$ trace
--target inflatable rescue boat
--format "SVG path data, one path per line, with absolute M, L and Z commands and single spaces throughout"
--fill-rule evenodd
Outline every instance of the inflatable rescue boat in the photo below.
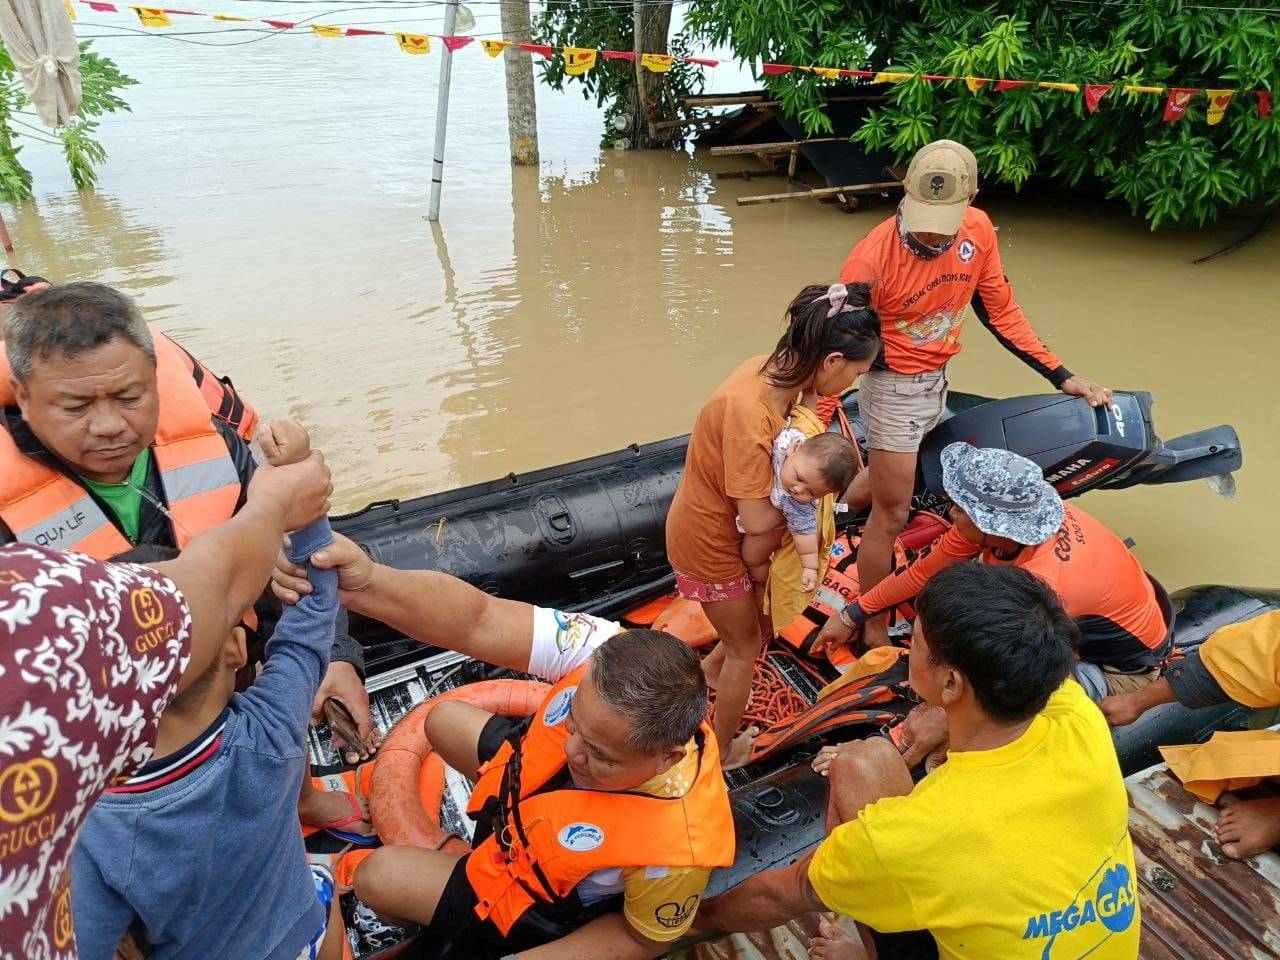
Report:
M 332 522 L 380 563 L 404 569 L 433 569 L 453 574 L 493 594 L 546 607 L 597 614 L 628 624 L 665 627 L 693 644 L 715 638 L 684 635 L 664 543 L 665 518 L 683 469 L 687 435 L 548 469 L 409 500 L 381 500 Z M 822 838 L 827 784 L 808 765 L 822 744 L 893 731 L 912 704 L 904 658 L 893 652 L 852 681 L 827 659 L 811 658 L 802 639 L 832 611 L 820 602 L 825 588 L 848 594 L 835 575 L 853 566 L 862 519 L 845 514 L 826 581 L 800 624 L 774 641 L 764 653 L 752 702 L 765 726 L 750 766 L 728 773 L 737 831 L 736 863 L 713 874 L 708 896 L 723 891 L 755 873 L 788 862 Z M 909 554 L 925 547 L 947 529 L 938 460 L 942 447 L 956 440 L 1011 449 L 1037 462 L 1065 499 L 1093 490 L 1204 479 L 1219 493 L 1231 487 L 1243 455 L 1234 429 L 1223 425 L 1165 442 L 1155 433 L 1150 393 L 1117 393 L 1113 410 L 1090 408 L 1083 400 L 1056 395 L 994 400 L 952 393 L 947 419 L 926 439 L 910 525 L 900 545 Z M 374 819 L 385 841 L 465 849 L 472 824 L 463 814 L 471 784 L 442 763 L 421 738 L 422 716 L 441 698 L 464 698 L 497 712 L 519 715 L 533 711 L 544 688 L 531 679 L 407 640 L 387 626 L 352 615 L 351 632 L 364 645 L 374 718 L 391 735 L 382 752 L 390 762 L 372 796 Z M 1280 607 L 1280 593 L 1202 585 L 1173 593 L 1169 605 L 1176 657 L 1199 644 L 1216 629 Z M 1156 745 L 1203 741 L 1213 730 L 1244 722 L 1239 711 L 1225 707 L 1191 710 L 1172 703 L 1115 732 L 1122 767 L 1127 774 L 1159 762 Z M 380 922 L 359 904 L 346 903 L 354 960 L 390 956 L 413 934 Z M 312 729 L 311 760 L 318 775 L 342 768 L 323 726 Z M 864 445 L 855 392 L 843 405 L 854 435 Z M 910 608 L 897 613 L 906 630 Z M 420 798 L 420 811 L 405 796 Z

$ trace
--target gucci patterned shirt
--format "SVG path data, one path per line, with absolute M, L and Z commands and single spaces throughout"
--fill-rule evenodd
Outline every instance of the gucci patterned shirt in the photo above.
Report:
M 103 563 L 78 554 L 66 554 L 27 545 L 0 546 L 0 960 L 72 960 L 76 955 L 66 869 L 80 825 L 101 792 L 117 778 L 131 774 L 150 757 L 160 714 L 175 694 L 190 651 L 190 613 L 174 582 L 142 566 Z

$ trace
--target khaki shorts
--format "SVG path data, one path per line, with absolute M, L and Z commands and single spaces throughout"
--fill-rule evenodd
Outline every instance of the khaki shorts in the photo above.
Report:
M 902 374 L 891 371 L 874 371 L 864 374 L 860 381 L 859 404 L 860 417 L 867 433 L 868 449 L 892 452 L 913 453 L 918 451 L 924 435 L 936 426 L 943 417 L 948 386 L 945 369 L 913 375 Z

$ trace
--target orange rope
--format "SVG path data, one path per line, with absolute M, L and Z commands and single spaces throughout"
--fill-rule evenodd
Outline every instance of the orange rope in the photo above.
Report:
M 756 662 L 752 687 L 742 724 L 743 728 L 755 725 L 762 730 L 767 730 L 809 708 L 810 704 L 786 680 L 776 666 L 763 655 Z M 716 694 L 713 689 L 708 695 L 709 719 L 714 720 Z

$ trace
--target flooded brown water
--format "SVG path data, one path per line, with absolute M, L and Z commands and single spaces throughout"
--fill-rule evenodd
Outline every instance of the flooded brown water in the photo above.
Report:
M 425 220 L 437 60 L 399 56 L 390 37 L 339 41 L 289 36 L 222 50 L 127 34 L 98 44 L 144 84 L 127 94 L 136 112 L 103 122 L 110 159 L 96 192 L 76 194 L 52 150 L 33 146 L 23 155 L 36 171 L 37 199 L 5 208 L 24 268 L 61 279 L 96 278 L 119 285 L 139 298 L 151 316 L 218 371 L 230 374 L 262 412 L 295 415 L 311 426 L 334 466 L 343 509 L 388 496 L 407 497 L 570 460 L 688 431 L 699 404 L 736 361 L 772 346 L 785 302 L 806 282 L 833 280 L 849 247 L 892 209 L 885 202 L 852 216 L 810 201 L 738 208 L 736 196 L 779 190 L 779 180 L 717 180 L 714 172 L 752 165 L 740 158 L 598 151 L 600 116 L 576 95 L 540 91 L 541 169 L 509 170 L 501 69 L 474 47 L 457 55 L 442 225 L 433 230 Z M 1153 391 L 1161 434 L 1172 436 L 1224 422 L 1237 426 L 1246 446 L 1238 500 L 1219 499 L 1201 483 L 1095 495 L 1086 504 L 1137 544 L 1142 560 L 1172 588 L 1201 581 L 1280 586 L 1276 371 L 1280 348 L 1280 226 L 1228 257 L 1197 267 L 1190 263 L 1243 233 L 1248 221 L 1154 233 L 1112 204 L 1046 196 L 983 198 L 999 229 L 1008 273 L 1031 320 L 1073 370 L 1118 387 Z M 951 374 L 954 388 L 997 396 L 1042 392 L 1046 385 L 973 323 Z M 437 28 L 431 15 L 341 14 L 326 23 L 405 17 L 388 29 Z M 126 19 L 88 15 L 77 26 L 85 37 Z M 267 15 L 288 18 L 282 2 Z

